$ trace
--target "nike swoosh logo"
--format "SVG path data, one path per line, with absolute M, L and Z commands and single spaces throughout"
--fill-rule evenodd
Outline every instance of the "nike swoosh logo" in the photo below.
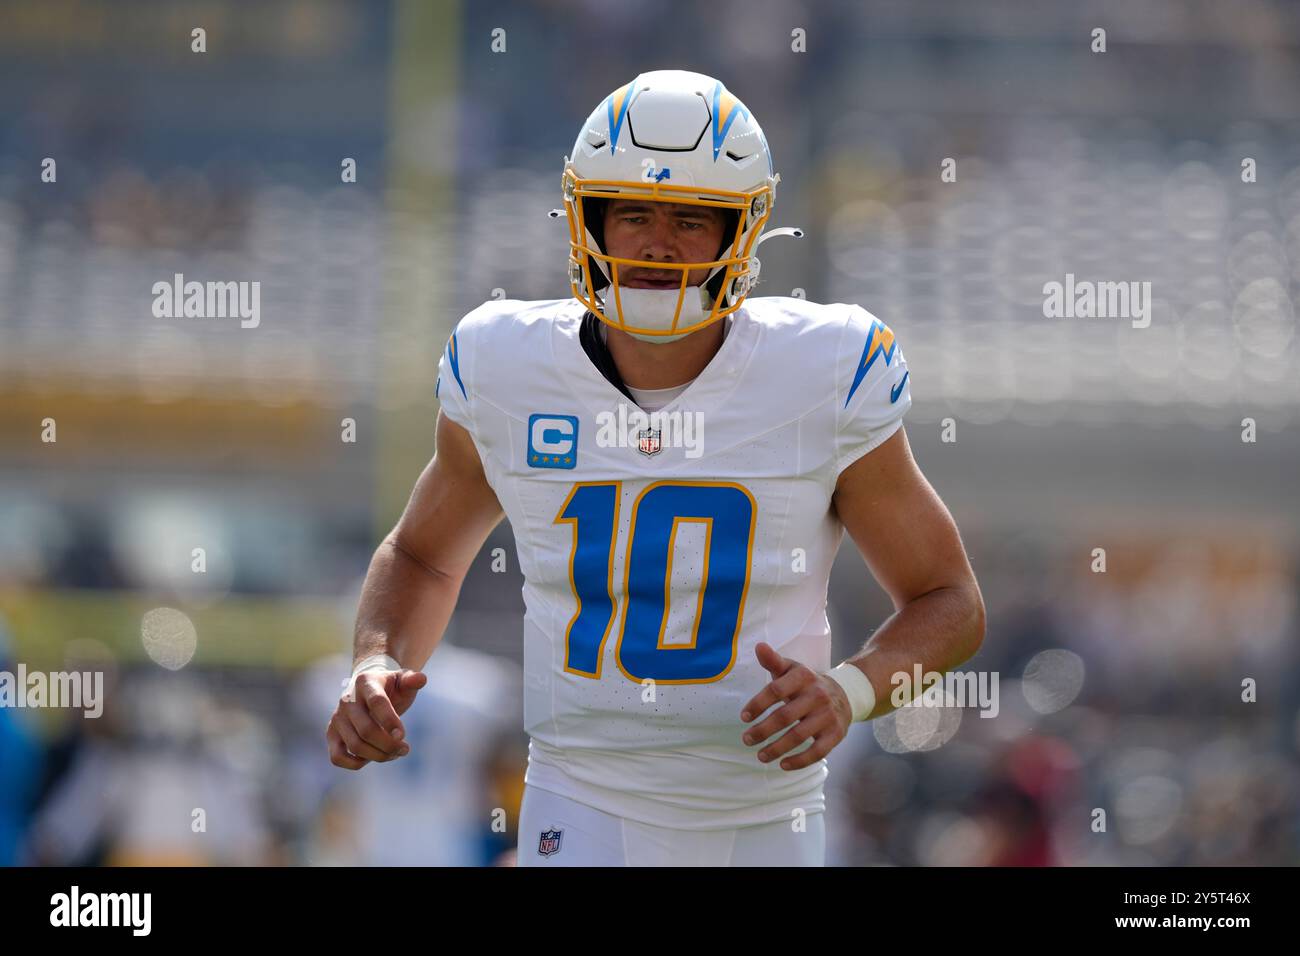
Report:
M 891 403 L 896 403 L 900 395 L 910 373 L 910 369 L 895 387 L 891 388 Z

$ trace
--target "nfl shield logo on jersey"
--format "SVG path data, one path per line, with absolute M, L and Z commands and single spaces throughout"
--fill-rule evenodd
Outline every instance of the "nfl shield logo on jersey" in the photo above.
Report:
M 661 429 L 647 429 L 638 431 L 638 451 L 650 458 L 661 451 Z
M 559 851 L 561 845 L 562 833 L 562 829 L 551 829 L 541 831 L 538 848 L 538 853 L 544 857 L 548 857 Z

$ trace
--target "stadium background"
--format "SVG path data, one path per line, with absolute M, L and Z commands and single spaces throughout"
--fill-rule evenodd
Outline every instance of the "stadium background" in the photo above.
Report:
M 1001 714 L 916 709 L 857 727 L 831 758 L 830 864 L 1293 864 L 1300 860 L 1300 569 L 1300 358 L 1295 317 L 1300 261 L 1300 7 L 1284 2 L 899 3 L 407 2 L 2 0 L 0 37 L 0 669 L 102 668 L 110 677 L 104 718 L 0 708 L 0 863 L 486 863 L 507 860 L 514 835 L 490 832 L 491 807 L 517 808 L 524 750 L 518 710 L 520 586 L 508 524 L 498 528 L 475 566 L 412 722 L 413 757 L 351 775 L 328 765 L 322 732 L 346 666 L 360 577 L 432 451 L 435 360 L 455 320 L 484 299 L 564 297 L 565 226 L 554 221 L 561 163 L 583 118 L 604 95 L 642 69 L 681 67 L 718 75 L 762 121 L 782 176 L 773 223 L 804 226 L 809 238 L 768 245 L 759 293 L 861 303 L 894 327 L 916 376 L 907 430 L 918 460 L 959 523 L 988 606 L 988 638 L 968 667 L 1001 674 Z M 179 271 L 191 280 L 260 280 L 262 322 L 153 318 L 151 286 Z M 1070 271 L 1081 279 L 1152 282 L 1153 320 L 1043 318 L 1042 285 Z M 892 609 L 847 543 L 829 590 L 837 656 L 849 656 Z M 57 159 L 58 183 L 39 181 L 42 158 Z M 1108 809 L 1108 832 L 1091 832 L 1092 807 Z M 1258 680 L 1259 702 L 1241 702 L 1242 678 Z M 193 27 L 207 29 L 207 53 L 189 51 Z M 357 160 L 358 182 L 340 183 L 342 158 Z M 1241 182 L 1242 157 L 1257 160 L 1258 182 Z M 939 181 L 943 158 L 957 159 L 957 182 Z M 207 573 L 191 572 L 192 547 L 206 549 Z M 1091 52 L 1093 28 L 1106 28 L 1108 52 Z M 57 420 L 57 443 L 39 440 L 44 418 Z M 1092 573 L 1093 548 L 1106 548 L 1107 573 Z M 1245 416 L 1257 420 L 1258 441 L 1240 440 Z M 356 443 L 340 441 L 342 419 L 356 420 Z M 207 832 L 192 833 L 193 808 L 205 809 Z M 491 549 L 505 549 L 507 571 L 492 571 Z M 956 443 L 940 441 L 943 419 L 956 422 Z

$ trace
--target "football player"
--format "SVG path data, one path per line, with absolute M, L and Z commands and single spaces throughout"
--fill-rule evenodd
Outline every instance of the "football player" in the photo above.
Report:
M 488 302 L 460 320 L 440 360 L 435 453 L 400 520 L 376 552 L 363 592 L 355 641 L 356 668 L 326 731 L 333 763 L 351 769 L 409 753 L 400 716 L 427 678 L 420 671 L 442 637 L 468 566 L 503 515 L 511 521 L 524 578 L 525 727 L 531 738 L 516 857 L 520 865 L 824 865 L 824 760 L 853 723 L 891 711 L 891 675 L 946 671 L 971 657 L 984 637 L 984 604 L 954 521 L 911 457 L 901 420 L 911 402 L 908 368 L 892 329 L 857 305 L 749 295 L 760 271 L 757 249 L 769 221 L 778 179 L 764 134 L 749 110 L 716 79 L 673 69 L 643 73 L 605 98 L 585 122 L 562 171 L 562 192 L 569 231 L 569 299 Z M 829 572 L 845 528 L 897 609 L 857 654 L 833 668 L 826 604 Z

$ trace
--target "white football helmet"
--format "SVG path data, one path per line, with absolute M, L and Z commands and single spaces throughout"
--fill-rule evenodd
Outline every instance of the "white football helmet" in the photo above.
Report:
M 569 277 L 574 296 L 604 322 L 650 342 L 675 341 L 734 312 L 754 286 L 761 266 L 754 252 L 761 240 L 780 234 L 803 235 L 795 228 L 761 234 L 773 208 L 777 176 L 764 134 L 746 107 L 717 80 L 692 71 L 666 70 L 643 73 L 608 96 L 587 118 L 565 163 L 561 187 L 570 233 Z M 603 201 L 631 197 L 651 201 L 718 207 L 728 212 L 729 227 L 715 259 L 707 262 L 668 262 L 610 257 L 603 240 Z M 681 271 L 678 290 L 635 289 L 619 284 L 619 267 Z M 701 286 L 688 286 L 691 270 L 710 269 Z

